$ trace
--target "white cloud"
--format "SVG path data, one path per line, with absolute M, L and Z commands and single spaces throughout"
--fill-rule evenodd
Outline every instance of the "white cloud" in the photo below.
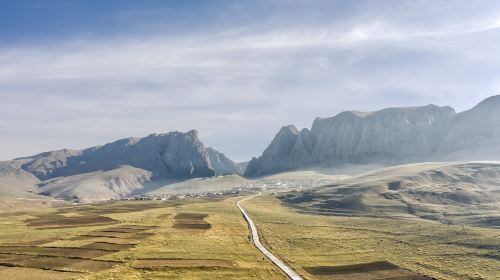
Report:
M 249 24 L 205 33 L 167 34 L 160 33 L 138 37 L 132 35 L 107 39 L 59 41 L 37 46 L 23 46 L 0 50 L 0 133 L 0 157 L 5 159 L 40 151 L 65 147 L 80 148 L 128 136 L 140 136 L 160 131 L 199 129 L 202 137 L 207 143 L 242 161 L 261 152 L 281 125 L 295 123 L 300 127 L 309 126 L 315 116 L 330 116 L 347 109 L 372 110 L 387 106 L 416 105 L 430 103 L 455 106 L 460 110 L 470 107 L 488 95 L 498 93 L 500 62 L 496 48 L 500 42 L 498 30 L 498 10 L 479 20 L 476 14 L 464 18 L 454 14 L 449 18 L 437 19 L 448 12 L 445 8 L 437 9 L 428 21 L 420 22 L 427 9 L 399 9 L 384 9 L 377 13 L 358 13 L 344 21 L 311 19 L 294 24 L 294 14 L 287 20 L 273 26 L 273 21 Z

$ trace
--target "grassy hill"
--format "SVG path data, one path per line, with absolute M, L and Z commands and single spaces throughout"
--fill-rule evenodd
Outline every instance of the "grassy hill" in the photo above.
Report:
M 500 227 L 500 162 L 469 162 L 467 163 L 422 163 L 397 166 L 381 169 L 342 180 L 337 183 L 288 194 L 281 196 L 282 200 L 292 206 L 308 212 L 317 212 L 325 214 L 409 218 L 420 218 L 439 221 L 445 223 L 462 223 L 481 226 Z

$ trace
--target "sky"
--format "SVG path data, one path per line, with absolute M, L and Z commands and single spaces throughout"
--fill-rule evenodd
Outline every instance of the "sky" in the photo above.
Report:
M 282 125 L 295 124 L 299 129 L 310 127 L 315 117 L 329 117 L 346 110 L 370 111 L 395 106 L 437 105 L 454 107 L 458 111 L 467 110 L 488 96 L 500 94 L 500 1 L 382 0 L 378 1 L 292 0 L 161 1 L 103 0 L 0 0 L 0 161 L 63 148 L 80 149 L 132 136 L 138 137 L 170 131 L 198 130 L 202 141 L 240 162 L 261 154 Z

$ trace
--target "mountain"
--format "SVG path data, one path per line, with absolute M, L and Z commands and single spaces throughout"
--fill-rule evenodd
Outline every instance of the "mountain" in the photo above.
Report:
M 494 160 L 499 158 L 500 152 L 500 96 L 493 96 L 483 101 L 470 110 L 457 114 L 452 127 L 441 143 L 439 150 L 442 156 L 446 155 L 448 160 L 455 160 L 465 158 L 475 160 Z
M 492 153 L 500 150 L 500 96 L 494 96 L 487 99 L 472 109 L 458 114 L 450 107 L 442 107 L 431 105 L 416 107 L 389 108 L 374 112 L 347 111 L 330 118 L 316 118 L 310 130 L 304 129 L 299 132 L 294 126 L 286 126 L 281 129 L 260 157 L 251 160 L 245 173 L 246 176 L 252 177 L 312 166 L 328 166 L 346 164 L 384 164 L 389 165 L 433 160 L 496 159 L 500 158 L 500 153 Z
M 248 175 L 260 175 L 276 173 L 285 170 L 291 169 L 295 167 L 297 161 L 291 161 L 290 159 L 294 154 L 293 150 L 299 137 L 299 133 L 296 127 L 292 126 L 284 126 L 278 133 L 259 159 L 258 164 L 256 164 L 258 160 L 252 159 L 246 169 L 245 174 Z
M 217 176 L 221 175 L 238 174 L 243 174 L 245 167 L 244 162 L 243 164 L 237 163 L 231 160 L 222 153 L 214 149 L 209 147 L 207 150 L 208 157 L 212 167 L 214 171 Z
M 385 168 L 349 178 L 338 182 L 332 185 L 321 186 L 294 193 L 289 193 L 280 197 L 284 202 L 303 211 L 316 212 L 329 215 L 341 215 L 368 216 L 398 218 L 419 218 L 439 221 L 445 223 L 466 224 L 491 227 L 500 227 L 500 167 L 500 163 L 496 162 L 438 163 L 434 162 L 403 165 Z
M 182 179 L 198 177 L 208 177 L 216 174 L 210 164 L 206 149 L 199 139 L 197 131 L 193 130 L 186 133 L 174 132 L 162 134 L 152 134 L 143 138 L 129 138 L 120 140 L 104 145 L 81 150 L 62 150 L 39 154 L 29 158 L 23 158 L 27 163 L 23 164 L 21 168 L 43 180 L 103 170 L 111 170 L 123 165 L 128 165 L 153 172 L 154 178 L 169 178 Z
M 109 171 L 98 171 L 51 179 L 38 184 L 38 191 L 40 194 L 65 200 L 74 200 L 80 202 L 89 202 L 103 200 L 115 199 L 120 197 L 139 193 L 146 188 L 147 184 L 151 182 L 152 172 L 129 166 L 123 166 Z
M 0 194 L 22 196 L 29 192 L 78 201 L 103 200 L 136 193 L 158 183 L 170 181 L 230 174 L 242 172 L 241 167 L 219 152 L 211 148 L 206 148 L 200 140 L 196 129 L 186 133 L 172 132 L 161 134 L 152 134 L 143 138 L 127 138 L 103 145 L 81 150 L 74 150 L 66 149 L 43 153 L 30 157 L 20 158 L 0 163 Z
M 20 168 L 19 163 L 17 164 L 14 162 L 0 162 L 0 197 L 33 197 L 37 195 L 34 194 L 36 192 L 35 185 L 41 181 L 30 173 Z

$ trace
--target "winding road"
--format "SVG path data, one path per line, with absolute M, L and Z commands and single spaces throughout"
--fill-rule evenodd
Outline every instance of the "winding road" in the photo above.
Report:
M 240 209 L 251 230 L 253 242 L 258 249 L 268 258 L 293 280 L 302 280 L 304 279 L 291 268 L 265 248 L 260 241 L 257 229 L 254 223 L 246 211 L 241 205 L 241 202 L 248 200 L 259 195 L 256 195 L 240 200 L 235 205 Z

